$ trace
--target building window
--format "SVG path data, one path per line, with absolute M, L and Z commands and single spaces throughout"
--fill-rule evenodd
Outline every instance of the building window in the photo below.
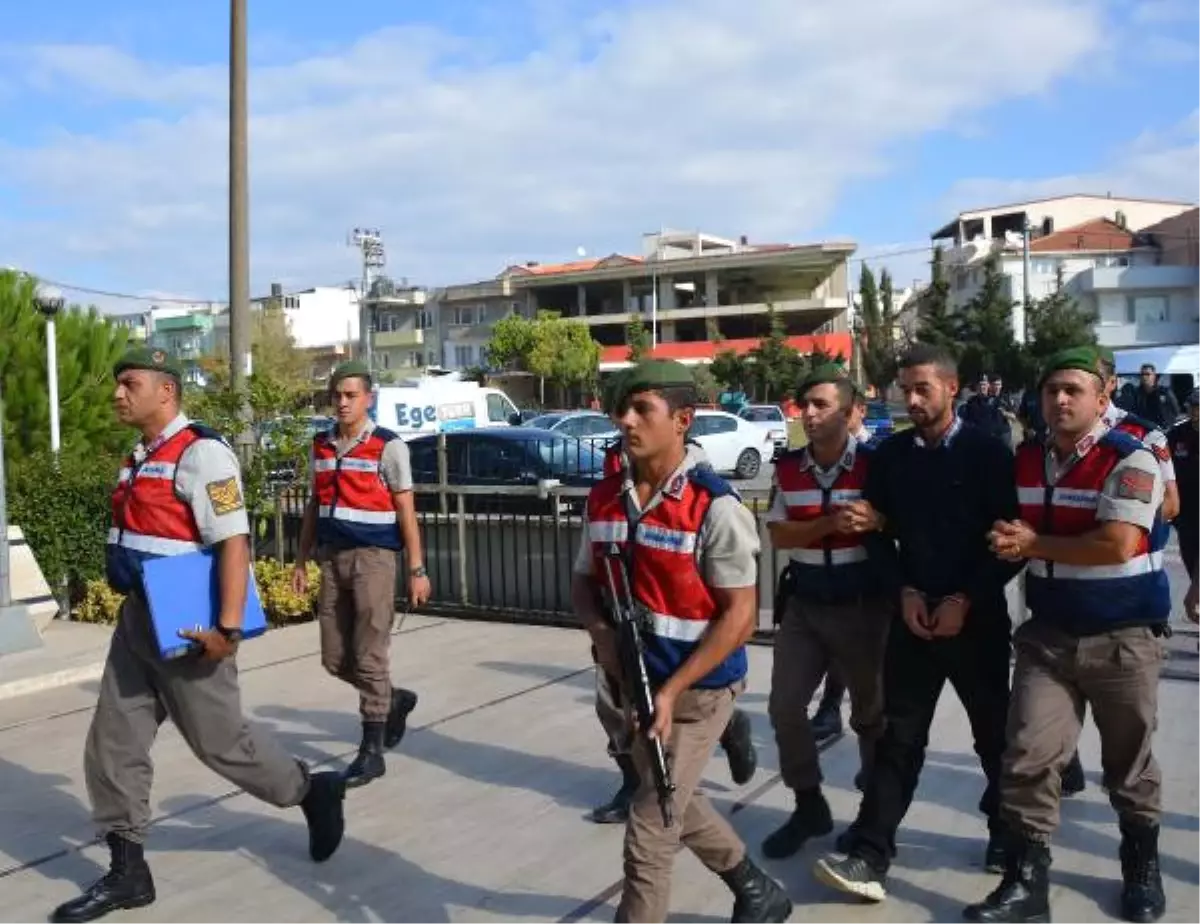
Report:
M 384 369 L 390 369 L 390 355 L 386 352 L 381 353 L 381 364 Z
M 1139 324 L 1153 324 L 1167 321 L 1169 304 L 1167 296 L 1159 295 L 1149 296 L 1130 296 L 1127 301 L 1126 315 L 1128 323 Z
M 434 327 L 431 311 L 421 310 L 416 313 L 415 322 L 417 330 L 428 330 Z
M 417 350 L 409 354 L 410 365 L 414 367 L 420 367 L 422 364 L 423 354 Z
M 1033 274 L 1042 275 L 1055 275 L 1057 271 L 1058 261 L 1049 259 L 1040 259 L 1032 261 L 1031 269 Z
M 285 309 L 293 309 L 291 310 L 299 309 L 300 305 L 300 300 L 298 296 L 285 296 L 283 301 Z
M 1129 257 L 1126 255 L 1104 255 L 1096 258 L 1096 266 L 1104 268 L 1109 267 L 1129 267 Z
M 471 345 L 456 345 L 454 351 L 455 365 L 460 368 L 464 368 L 472 365 L 474 349 Z
M 466 306 L 455 309 L 452 318 L 452 323 L 459 326 L 473 326 L 476 322 L 476 306 Z

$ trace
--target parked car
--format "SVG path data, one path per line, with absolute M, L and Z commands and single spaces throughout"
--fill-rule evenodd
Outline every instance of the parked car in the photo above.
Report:
M 597 449 L 603 449 L 618 438 L 620 434 L 608 415 L 590 410 L 564 411 L 545 413 L 526 422 L 521 426 L 539 428 L 574 437 Z
M 787 420 L 782 408 L 776 405 L 760 404 L 762 405 L 749 405 L 743 408 L 738 412 L 737 416 L 764 431 L 772 441 L 774 446 L 772 461 L 781 453 L 787 450 L 789 441 L 788 435 Z
M 763 461 L 772 458 L 775 448 L 773 439 L 757 425 L 735 415 L 722 411 L 698 410 L 688 435 L 703 448 L 713 468 L 720 474 L 731 474 L 738 479 L 753 479 L 759 474 Z
M 508 428 L 486 428 L 446 433 L 448 484 L 460 486 L 537 486 L 543 482 L 555 480 L 566 486 L 590 488 L 603 475 L 603 453 L 572 437 L 544 429 L 523 426 Z M 464 503 L 468 512 L 508 512 L 541 513 L 552 512 L 550 502 L 526 495 L 516 495 L 499 490 L 488 495 L 468 495 Z M 437 435 L 415 437 L 408 442 L 414 482 L 418 484 L 438 484 Z M 437 496 L 417 494 L 417 507 L 422 510 L 436 509 Z M 571 498 L 564 506 L 575 511 L 582 507 L 585 498 Z
M 876 439 L 883 439 L 892 434 L 895 428 L 890 409 L 885 401 L 879 400 L 868 402 L 864 419 L 864 426 L 872 435 Z

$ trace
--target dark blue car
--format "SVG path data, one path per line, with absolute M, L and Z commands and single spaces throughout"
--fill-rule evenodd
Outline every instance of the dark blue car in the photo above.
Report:
M 550 502 L 526 495 L 505 494 L 504 486 L 536 487 L 541 481 L 556 480 L 565 486 L 589 488 L 603 476 L 603 454 L 580 440 L 551 431 L 528 427 L 492 427 L 446 432 L 447 482 L 453 486 L 493 486 L 498 489 L 492 494 L 468 496 L 465 504 L 470 512 L 547 512 Z M 437 435 L 431 434 L 408 440 L 414 483 L 421 484 L 438 484 Z M 418 495 L 419 507 L 431 510 L 438 500 L 431 495 Z M 580 506 L 583 498 L 573 499 L 572 507 Z

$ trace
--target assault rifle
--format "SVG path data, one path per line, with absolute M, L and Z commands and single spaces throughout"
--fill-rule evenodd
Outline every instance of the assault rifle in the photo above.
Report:
M 663 741 L 648 736 L 655 719 L 654 693 L 650 685 L 644 659 L 639 613 L 631 593 L 627 571 L 619 546 L 614 543 L 609 546 L 605 559 L 611 613 L 617 634 L 618 655 L 625 684 L 632 697 L 639 733 L 646 735 L 651 757 L 651 765 L 664 825 L 669 828 L 673 823 L 673 796 L 675 789 L 668 766 Z

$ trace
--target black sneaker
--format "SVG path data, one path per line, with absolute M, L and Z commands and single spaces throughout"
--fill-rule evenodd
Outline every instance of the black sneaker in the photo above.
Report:
M 842 892 L 876 903 L 884 901 L 887 895 L 884 883 L 885 876 L 877 870 L 864 858 L 852 855 L 843 859 L 832 856 L 828 856 L 818 860 L 814 868 L 814 874 L 817 879 L 827 885 Z
M 330 858 L 341 843 L 345 830 L 344 809 L 345 787 L 341 774 L 329 772 L 311 774 L 309 790 L 300 805 L 308 825 L 310 849 L 310 857 L 317 862 L 322 862 Z
M 813 790 L 796 793 L 796 808 L 784 824 L 766 837 L 762 845 L 763 855 L 770 859 L 782 859 L 794 855 L 811 838 L 824 836 L 833 830 L 833 821 L 830 808 L 819 787 Z

